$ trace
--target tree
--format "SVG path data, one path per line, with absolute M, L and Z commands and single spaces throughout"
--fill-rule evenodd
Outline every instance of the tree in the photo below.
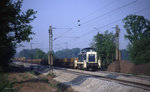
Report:
M 45 55 L 47 54 L 40 49 L 36 49 L 35 54 L 36 52 L 35 57 L 35 59 L 47 59 L 48 55 Z
M 128 48 L 130 56 L 130 57 L 134 64 L 141 64 L 150 62 L 150 21 L 146 19 L 142 16 L 134 15 L 130 15 L 126 17 L 123 19 L 124 25 L 125 30 L 126 28 L 127 34 L 126 36 L 125 34 L 125 38 L 127 38 L 130 42 L 129 46 L 128 44 Z
M 31 9 L 28 9 L 25 13 L 21 11 L 22 2 L 24 1 L 20 0 L 17 0 L 16 2 L 9 0 L 1 0 L 0 3 L 0 35 L 0 61 L 0 66 L 3 67 L 7 66 L 9 64 L 10 60 L 16 51 L 17 50 L 15 50 L 18 44 L 24 41 L 25 41 L 29 42 L 32 38 L 28 36 L 35 33 L 31 32 L 32 27 L 29 23 L 34 20 L 36 18 L 35 15 L 36 12 Z
M 122 49 L 121 52 L 121 59 L 124 60 L 129 61 L 129 53 L 126 49 Z
M 140 64 L 149 63 L 150 61 L 150 36 L 146 37 L 143 37 L 139 40 L 138 40 L 134 43 L 131 45 L 130 43 L 128 47 L 130 58 L 131 58 L 133 63 L 136 64 Z
M 132 44 L 138 40 L 139 40 L 143 37 L 145 36 L 149 36 L 150 34 L 150 21 L 146 19 L 142 16 L 134 15 L 129 15 L 123 19 L 124 25 L 125 30 L 126 28 L 127 34 L 126 36 L 125 34 L 125 38 L 127 38 L 131 43 Z
M 19 57 L 26 57 L 26 59 L 47 59 L 48 57 L 48 56 L 45 52 L 38 48 L 34 49 L 31 49 L 33 50 L 27 49 L 23 49 L 23 50 L 19 52 Z
M 79 51 L 80 53 L 80 48 L 74 48 L 72 49 L 65 49 L 57 51 L 54 53 L 57 59 L 58 58 L 71 58 L 78 57 Z
M 107 31 L 106 30 L 104 34 L 97 33 L 96 37 L 95 35 L 93 41 L 91 44 L 91 47 L 95 48 L 98 54 L 98 57 L 100 57 L 102 62 L 102 66 L 105 67 L 107 67 L 115 58 L 115 36 L 111 31 L 110 33 Z

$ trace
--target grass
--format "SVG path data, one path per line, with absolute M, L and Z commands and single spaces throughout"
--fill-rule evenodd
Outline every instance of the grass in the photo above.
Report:
M 56 80 L 46 78 L 46 76 L 44 77 L 39 77 L 39 81 L 47 83 L 49 86 L 58 90 L 61 92 L 65 92 L 63 91 L 70 92 L 74 92 L 71 88 L 71 87 L 59 82 L 55 81 Z M 56 74 L 52 73 L 51 73 L 47 75 L 48 78 L 48 76 L 52 78 L 56 77 Z M 30 73 L 36 76 L 37 75 L 35 71 L 31 71 Z M 69 91 L 65 91 L 68 90 L 69 89 Z
M 28 77 L 26 74 L 26 72 L 24 76 L 24 74 L 19 74 L 20 77 L 23 77 L 21 78 L 26 80 Z
M 51 86 L 53 88 L 58 88 L 56 83 L 53 83 L 50 82 L 48 83 L 50 87 Z
M 53 80 L 53 81 L 49 81 L 48 83 L 52 88 L 55 88 L 58 89 L 60 92 L 64 92 L 65 91 L 65 92 L 75 92 L 73 91 L 70 86 L 68 86 L 62 83 L 59 83 L 59 82 Z M 69 89 L 69 91 L 67 91 Z M 70 89 L 69 88 L 70 88 Z M 71 90 L 70 90 L 71 89 Z
M 40 77 L 39 78 L 38 80 L 37 78 L 37 82 L 43 82 L 47 84 L 52 88 L 57 89 L 58 92 L 75 92 L 71 89 L 71 87 L 61 83 L 54 80 L 52 79 L 57 76 L 53 73 L 54 74 L 50 74 L 46 76 Z M 12 81 L 8 81 L 8 78 L 9 74 L 3 74 L 3 76 L 0 72 L 0 92 L 18 92 L 19 89 L 22 88 L 21 85 L 17 85 L 17 88 L 16 89 L 12 88 L 16 85 L 17 82 L 17 78 L 16 80 L 17 77 L 12 77 Z M 20 78 L 21 77 L 23 79 L 18 82 L 22 83 L 21 81 L 28 79 L 28 76 L 25 74 L 27 74 L 25 71 L 24 73 L 18 74 Z M 22 71 L 22 68 L 19 67 L 19 70 L 17 66 L 17 69 L 14 67 L 13 66 L 12 72 L 19 71 L 17 70 L 21 71 Z M 30 73 L 36 76 L 38 76 L 36 72 L 33 70 L 28 73 Z M 49 78 L 50 76 L 50 80 Z M 69 88 L 69 91 L 68 90 Z
M 7 79 L 8 76 L 5 75 L 5 76 L 1 74 L 0 77 L 0 92 L 14 92 L 13 88 L 12 90 L 13 84 L 13 82 L 9 82 Z
M 49 83 L 49 80 L 48 79 L 44 77 L 40 77 L 39 80 L 46 83 Z
M 39 81 L 44 82 L 49 84 L 49 86 L 51 86 L 53 88 L 57 88 L 57 86 L 56 82 L 54 83 L 53 81 L 53 83 L 49 81 L 46 77 L 39 77 Z M 56 76 L 53 74 L 49 74 L 46 76 L 49 76 L 53 78 L 54 77 Z M 29 72 L 34 75 L 35 75 L 37 74 L 33 71 Z
M 44 77 L 39 77 L 39 81 L 47 83 L 49 86 L 58 90 L 60 91 L 58 92 L 65 92 L 63 91 L 68 92 L 74 92 L 71 87 L 64 84 L 56 81 L 52 79 L 53 78 L 54 77 L 53 76 L 55 75 L 48 74 L 50 75 L 46 75 L 52 77 L 51 79 L 46 78 L 46 76 Z
M 57 75 L 53 73 L 49 73 L 47 76 L 49 76 L 53 78 L 57 77 L 55 76 Z
M 25 76 L 22 76 L 22 78 L 26 80 L 28 78 L 25 74 Z
M 16 77 L 13 77 L 13 81 L 17 81 Z
M 34 75 L 36 75 L 35 71 L 33 70 L 28 73 L 30 73 Z

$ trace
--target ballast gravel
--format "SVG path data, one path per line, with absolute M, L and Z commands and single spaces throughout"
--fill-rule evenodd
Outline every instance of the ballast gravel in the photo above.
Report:
M 139 88 L 128 86 L 116 83 L 117 82 L 102 80 L 99 78 L 95 78 L 90 76 L 80 75 L 72 73 L 64 72 L 65 71 L 61 72 L 59 71 L 61 70 L 54 70 L 54 71 L 57 76 L 55 79 L 56 80 L 63 83 L 67 85 L 71 85 L 73 89 L 79 92 L 150 92 L 150 91 Z

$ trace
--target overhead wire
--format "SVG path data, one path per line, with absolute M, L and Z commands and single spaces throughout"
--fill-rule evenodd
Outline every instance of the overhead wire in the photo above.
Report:
M 102 8 L 100 8 L 95 11 L 91 13 L 86 16 L 79 19 L 80 20 L 84 19 L 95 13 L 100 9 L 104 9 Z M 57 37 L 53 39 L 55 40 L 63 35 L 68 32 L 72 30 L 68 30 L 66 31 Z M 110 3 L 111 5 L 114 1 L 111 2 L 105 5 L 106 6 L 108 6 L 109 5 L 110 7 Z M 71 24 L 77 23 L 77 21 L 76 21 L 72 23 Z M 67 24 L 66 26 L 68 26 Z M 72 29 L 71 27 L 70 29 Z M 106 7 L 104 7 L 104 8 L 105 8 Z M 57 29 L 58 29 L 58 28 L 57 27 Z M 62 29 L 62 28 L 61 27 L 61 29 Z M 69 24 L 69 25 L 70 25 L 70 24 Z
M 53 41 L 57 39 L 63 35 L 71 30 L 72 30 L 72 28 L 64 32 L 60 35 L 53 39 Z
M 95 18 L 92 18 L 95 19 L 101 16 L 101 17 L 114 12 L 112 12 L 123 8 L 126 7 L 134 3 L 136 3 L 138 0 L 135 0 L 111 11 L 110 12 L 108 12 Z M 81 38 L 81 37 L 84 37 L 87 36 L 89 34 L 92 33 L 90 30 L 88 33 L 83 34 L 79 36 Z M 102 26 L 101 28 L 108 26 L 108 25 L 112 24 L 117 21 L 114 21 L 106 25 Z M 89 20 L 87 22 L 84 22 L 84 24 L 90 21 L 92 21 L 92 20 Z M 83 22 L 82 25 L 83 25 Z M 117 20 L 118 21 L 118 20 Z
M 113 10 L 101 15 L 96 17 L 91 20 L 89 20 L 81 24 L 82 25 L 87 23 L 94 20 L 93 19 L 95 20 L 96 19 L 99 17 L 101 17 L 111 13 L 115 13 L 113 12 L 123 8 L 133 4 L 137 2 L 139 0 L 135 0 L 131 2 L 124 5 Z M 86 34 L 92 33 L 90 32 L 89 32 L 85 34 L 81 34 L 85 36 L 86 36 Z M 115 22 L 114 20 L 113 24 Z M 110 24 L 112 24 L 111 22 Z M 107 26 L 106 24 L 105 26 Z
M 134 3 L 135 3 L 139 0 L 135 0 L 122 6 L 112 10 L 102 15 L 100 15 L 96 17 L 85 22 L 80 25 L 82 25 L 94 20 L 100 17 L 102 17 L 108 14 L 114 13 L 113 12 L 123 8 L 133 4 Z
M 118 19 L 110 23 L 98 28 L 98 29 L 106 27 L 112 24 L 120 21 L 121 20 L 123 19 L 121 18 Z M 137 13 L 142 12 L 148 9 L 150 9 L 150 5 L 149 7 L 146 7 L 134 13 Z M 83 34 L 78 37 L 81 37 L 79 38 L 84 37 L 90 34 L 91 32 L 92 34 L 92 31 L 88 31 L 90 32 Z M 88 39 L 85 40 L 82 42 L 81 43 L 88 41 L 86 40 Z
M 113 10 L 102 15 L 96 17 L 91 20 L 85 21 L 87 22 L 82 23 L 82 25 L 87 23 L 88 22 L 93 21 L 93 20 L 98 18 L 102 16 L 104 16 L 110 14 L 114 11 L 121 9 L 132 4 L 137 2 L 139 0 L 134 0 L 136 1 L 131 2 L 120 7 Z M 101 27 L 99 28 L 103 28 L 112 24 L 116 22 L 121 20 L 122 19 L 117 19 L 119 20 L 116 20 L 112 22 Z M 72 30 L 68 30 L 66 31 L 59 36 L 54 39 L 56 39 L 60 37 L 66 33 Z M 146 7 L 148 8 L 145 8 L 137 12 L 140 12 L 146 9 L 149 9 L 150 7 Z M 89 16 L 88 15 L 86 16 L 85 17 L 85 18 Z M 87 34 L 91 33 L 90 31 L 89 33 L 85 33 Z M 81 35 L 80 39 L 82 37 Z M 81 34 L 84 35 L 86 34 Z M 90 14 L 89 13 L 89 15 L 90 15 Z M 82 19 L 82 18 L 81 17 L 81 19 Z
M 97 29 L 103 28 L 108 26 L 121 20 L 123 18 L 120 18 L 110 23 L 100 27 Z M 145 10 L 149 9 L 150 7 L 145 7 L 147 8 L 144 8 L 134 13 L 143 12 Z M 89 31 L 88 33 L 83 34 L 79 36 L 80 38 L 87 35 L 93 31 Z
M 134 1 L 129 3 L 123 6 L 113 10 L 111 12 L 113 12 L 113 11 L 124 7 L 136 2 L 137 0 Z M 66 31 L 60 35 L 53 39 L 54 40 L 58 39 L 60 37 L 66 33 L 72 30 L 68 30 Z M 97 11 L 95 11 L 90 14 L 86 16 L 81 18 L 80 20 L 90 16 L 91 15 Z M 100 16 L 105 16 L 107 13 L 102 15 Z M 108 14 L 109 13 L 110 13 L 109 11 Z M 111 3 L 112 3 L 112 2 L 111 1 Z M 99 17 L 99 16 L 98 15 L 98 17 Z M 96 16 L 96 18 L 97 18 L 97 17 Z
M 107 7 L 111 5 L 109 4 L 113 4 L 114 2 L 113 0 L 112 2 L 108 2 L 110 3 L 104 5 L 103 8 L 101 7 L 89 14 L 85 16 L 78 19 L 78 20 L 82 20 L 92 15 L 97 12 L 98 12 L 98 10 L 105 8 L 107 5 Z M 77 20 L 69 24 L 65 25 L 65 27 L 78 22 L 77 21 Z

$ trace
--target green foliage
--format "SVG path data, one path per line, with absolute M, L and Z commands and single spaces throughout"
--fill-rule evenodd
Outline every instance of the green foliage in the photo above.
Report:
M 98 57 L 100 57 L 102 62 L 102 66 L 108 67 L 107 66 L 111 63 L 111 61 L 112 63 L 115 58 L 115 36 L 111 31 L 110 33 L 107 31 L 106 30 L 104 34 L 97 33 L 96 37 L 95 35 L 94 38 L 94 39 L 92 43 L 91 42 L 91 47 L 95 48 L 98 54 Z
M 49 76 L 53 78 L 57 77 L 56 76 L 56 74 L 54 73 L 50 73 L 46 76 Z
M 12 88 L 13 84 L 11 83 L 7 80 L 7 76 L 5 76 L 1 74 L 0 75 L 0 92 L 13 92 L 13 90 L 9 89 L 5 89 L 8 88 Z
M 150 21 L 146 19 L 142 16 L 134 15 L 130 15 L 126 17 L 125 17 L 123 21 L 125 23 L 124 28 L 126 29 L 127 33 L 127 35 L 125 35 L 125 38 L 129 39 L 130 43 L 128 47 L 129 52 L 131 60 L 132 60 L 134 64 L 141 64 L 150 62 Z
M 47 59 L 48 58 L 47 54 L 40 49 L 36 48 L 37 49 L 31 49 L 33 50 L 27 49 L 25 49 L 19 52 L 19 57 L 26 57 L 28 59 Z
M 129 57 L 129 53 L 126 49 L 122 49 L 121 52 L 121 59 L 124 60 L 129 61 L 130 60 Z
M 77 57 L 80 51 L 80 48 L 74 48 L 72 49 L 65 49 L 57 51 L 54 53 L 56 58 L 70 58 Z
M 32 73 L 30 74 L 36 75 L 35 71 L 33 70 L 29 72 Z
M 5 67 L 9 64 L 10 60 L 10 58 L 14 55 L 17 44 L 22 42 L 23 41 L 30 41 L 32 38 L 28 36 L 35 33 L 31 32 L 32 26 L 31 27 L 30 22 L 34 20 L 35 18 L 34 14 L 37 13 L 31 9 L 27 10 L 25 13 L 21 11 L 22 1 L 23 0 L 18 0 L 15 2 L 14 2 L 10 0 L 0 0 L 0 32 L 0 61 L 0 66 Z
M 48 83 L 49 83 L 49 80 L 48 79 L 44 77 L 41 77 L 39 78 L 41 82 L 42 81 Z
M 127 34 L 126 36 L 125 34 L 125 38 L 129 39 L 129 40 L 131 43 L 132 44 L 136 41 L 141 39 L 141 37 L 146 36 L 148 36 L 150 34 L 149 30 L 150 32 L 150 21 L 146 19 L 142 16 L 134 15 L 130 15 L 128 16 L 123 19 L 124 25 L 125 30 L 126 28 Z
M 134 61 L 131 61 L 135 64 L 140 64 L 149 63 L 150 61 L 150 36 L 148 37 L 143 37 L 139 40 L 138 40 L 131 45 L 131 43 L 128 47 L 130 55 L 130 58 Z

